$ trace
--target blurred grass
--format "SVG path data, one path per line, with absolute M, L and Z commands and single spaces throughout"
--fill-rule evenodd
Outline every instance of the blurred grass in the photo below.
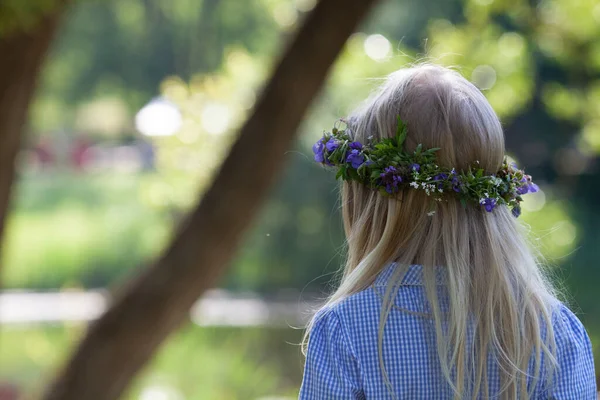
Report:
M 71 173 L 54 173 L 23 177 L 17 186 L 15 202 L 16 206 L 9 219 L 3 256 L 4 273 L 3 280 L 5 286 L 10 288 L 21 287 L 44 289 L 72 286 L 100 287 L 112 283 L 161 250 L 172 226 L 172 218 L 160 212 L 140 196 L 140 187 L 152 186 L 158 178 L 153 175 L 113 174 L 83 175 Z
M 302 331 L 283 328 L 210 328 L 188 325 L 169 340 L 134 384 L 125 399 L 141 399 L 152 394 L 166 400 L 185 399 L 190 400 L 213 399 L 217 400 L 256 399 L 267 396 L 297 396 L 302 374 L 302 358 L 299 347 Z M 4 326 L 0 332 L 0 381 L 16 383 L 25 390 L 25 395 L 33 395 L 42 390 L 44 384 L 66 356 L 69 349 L 82 332 L 83 326 L 66 324 L 51 326 Z

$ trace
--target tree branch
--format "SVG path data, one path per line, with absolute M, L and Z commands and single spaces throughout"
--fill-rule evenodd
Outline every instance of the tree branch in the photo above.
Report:
M 14 29 L 0 37 L 0 54 L 2 58 L 0 65 L 0 243 L 6 222 L 15 172 L 15 163 L 28 113 L 28 109 L 34 94 L 40 69 L 51 42 L 56 32 L 60 18 L 66 2 L 61 0 L 49 15 L 41 15 L 33 28 L 29 30 L 20 30 Z
M 203 292 L 214 285 L 235 251 L 243 234 L 262 203 L 276 176 L 282 168 L 284 152 L 291 147 L 295 133 L 307 108 L 320 89 L 331 66 L 344 43 L 375 0 L 321 0 L 303 25 L 282 59 L 258 102 L 253 114 L 241 130 L 239 138 L 232 148 L 212 186 L 181 228 L 172 245 L 154 265 L 147 269 L 118 296 L 113 306 L 93 325 L 62 373 L 46 392 L 45 400 L 109 400 L 118 398 L 141 367 L 149 360 L 156 349 L 165 338 L 187 320 L 190 307 Z

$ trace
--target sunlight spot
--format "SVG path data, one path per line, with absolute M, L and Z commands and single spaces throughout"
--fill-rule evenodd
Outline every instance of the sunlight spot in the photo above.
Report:
M 383 35 L 379 34 L 374 34 L 368 36 L 364 42 L 364 50 L 367 55 L 372 59 L 376 61 L 382 61 L 388 56 L 391 51 L 391 45 L 389 41 Z
M 288 3 L 284 3 L 279 5 L 273 9 L 273 16 L 277 24 L 283 27 L 291 27 L 296 23 L 297 19 L 297 11 L 293 6 Z
M 537 191 L 539 192 L 533 193 L 528 193 L 523 196 L 524 200 L 521 204 L 521 207 L 526 211 L 533 212 L 540 211 L 544 206 L 546 202 L 546 198 L 545 193 L 541 190 Z
M 600 3 L 594 7 L 592 12 L 595 20 L 600 23 Z
M 515 57 L 520 55 L 523 50 L 525 44 L 522 36 L 514 32 L 509 32 L 502 35 L 498 41 L 498 45 L 501 53 L 505 56 L 510 58 Z
M 488 65 L 478 65 L 473 71 L 471 76 L 471 80 L 479 89 L 484 90 L 491 89 L 494 85 L 496 81 L 496 72 L 494 68 Z
M 575 241 L 576 237 L 576 228 L 574 224 L 567 220 L 563 220 L 554 225 L 552 234 L 551 239 L 554 244 L 558 246 L 567 246 L 571 244 Z
M 148 136 L 168 136 L 172 135 L 178 131 L 182 124 L 182 117 L 178 108 L 174 103 L 162 98 L 156 98 L 143 107 L 136 115 L 135 120 L 136 129 L 141 133 Z
M 295 0 L 295 6 L 297 10 L 303 12 L 307 12 L 311 10 L 316 6 L 317 0 Z
M 221 135 L 228 129 L 231 117 L 231 112 L 227 106 L 220 104 L 213 103 L 204 107 L 201 116 L 201 124 L 205 131 L 214 135 Z
M 150 386 L 143 389 L 139 397 L 139 400 L 183 400 L 183 397 L 173 388 L 166 386 Z

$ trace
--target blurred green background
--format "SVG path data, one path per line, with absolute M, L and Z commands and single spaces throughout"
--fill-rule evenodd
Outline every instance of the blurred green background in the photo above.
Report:
M 31 110 L 28 136 L 19 159 L 19 175 L 3 253 L 3 283 L 8 291 L 72 291 L 115 287 L 158 254 L 168 241 L 176 224 L 206 187 L 254 103 L 282 47 L 317 0 L 79 0 L 70 7 L 44 68 L 40 88 Z M 600 5 L 594 0 L 470 0 L 386 1 L 382 2 L 347 43 L 324 90 L 306 118 L 296 147 L 288 152 L 286 168 L 220 287 L 231 295 L 251 295 L 266 302 L 283 297 L 297 302 L 324 297 L 343 258 L 343 241 L 334 176 L 313 165 L 310 146 L 335 120 L 349 112 L 386 74 L 414 62 L 425 60 L 453 66 L 482 89 L 503 120 L 509 154 L 527 168 L 543 190 L 526 198 L 523 218 L 570 304 L 587 327 L 600 360 L 600 298 L 596 286 L 599 281 L 600 207 Z M 126 398 L 145 400 L 295 398 L 301 380 L 303 360 L 298 345 L 303 332 L 287 320 L 282 323 L 189 325 L 169 340 Z M 0 386 L 16 388 L 23 395 L 35 394 L 68 353 L 84 328 L 84 322 L 6 323 L 0 328 Z

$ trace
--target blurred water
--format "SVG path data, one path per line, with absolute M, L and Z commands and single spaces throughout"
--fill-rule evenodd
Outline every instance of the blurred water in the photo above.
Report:
M 283 296 L 264 298 L 250 293 L 237 294 L 221 290 L 210 290 L 190 309 L 190 317 L 193 322 L 202 326 L 235 326 L 239 327 L 250 326 L 264 327 L 284 326 L 303 326 L 312 312 L 318 305 L 315 301 L 299 301 L 300 296 L 291 294 Z M 103 314 L 110 302 L 108 291 L 23 292 L 19 291 L 0 292 L 0 324 L 14 324 L 45 323 L 69 321 L 91 321 Z

